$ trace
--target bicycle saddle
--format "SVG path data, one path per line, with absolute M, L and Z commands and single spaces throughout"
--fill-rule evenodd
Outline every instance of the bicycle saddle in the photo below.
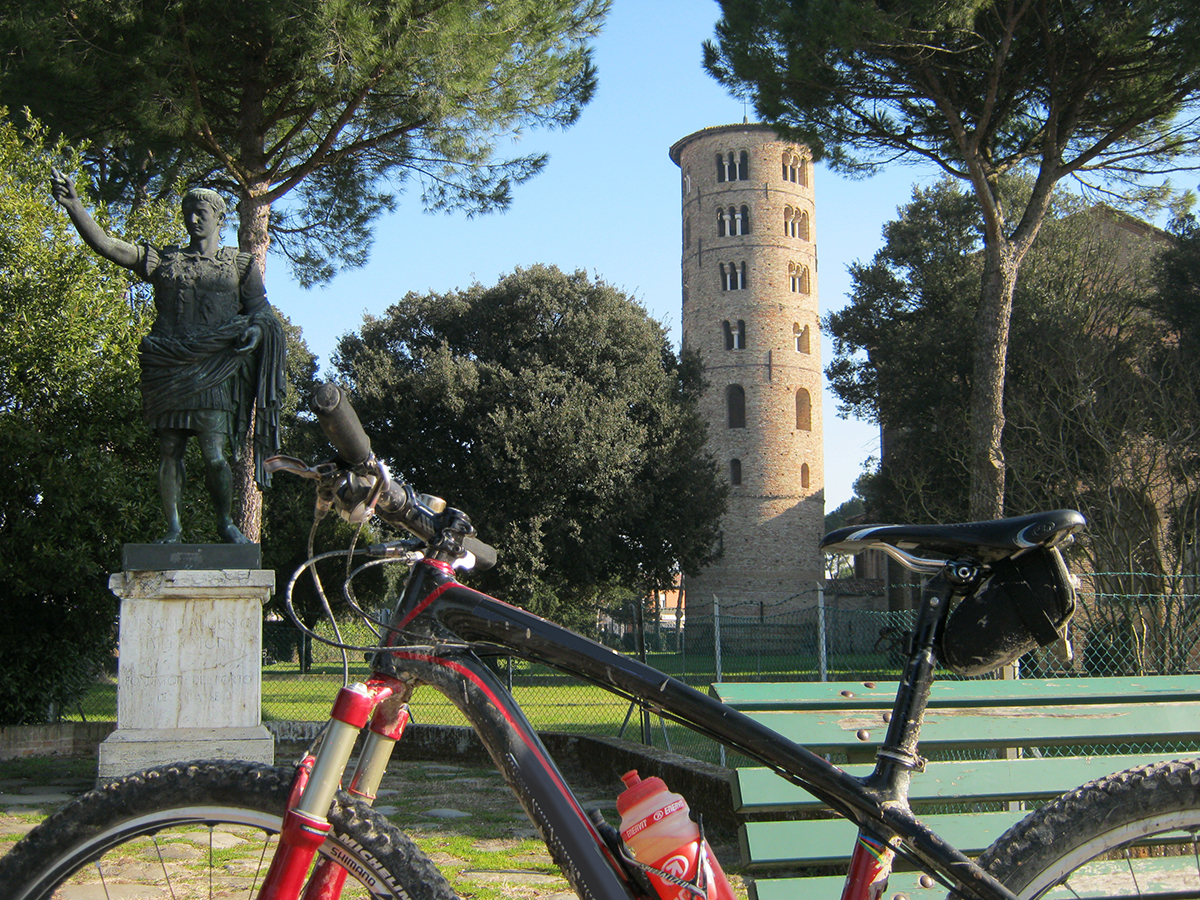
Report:
M 824 537 L 819 546 L 825 551 L 855 554 L 886 544 L 909 550 L 919 550 L 951 555 L 966 554 L 989 559 L 1002 558 L 1028 548 L 1057 546 L 1086 525 L 1084 517 L 1075 510 L 1063 509 L 1014 517 L 970 523 L 935 525 L 882 525 L 850 526 L 835 530 Z

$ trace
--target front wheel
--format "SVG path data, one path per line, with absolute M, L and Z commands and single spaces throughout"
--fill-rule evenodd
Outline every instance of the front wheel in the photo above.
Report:
M 0 882 L 10 900 L 70 900 L 91 896 L 165 900 L 208 900 L 219 897 L 254 897 L 271 862 L 289 791 L 292 772 L 257 764 L 219 761 L 175 764 L 128 776 L 78 798 L 38 826 L 0 860 Z M 333 829 L 320 850 L 318 859 L 334 859 L 349 873 L 342 895 L 343 899 L 400 898 L 415 900 L 455 900 L 455 893 L 433 864 L 410 839 L 372 809 L 339 793 L 329 814 Z
M 1107 776 L 1076 789 L 1038 810 L 1006 832 L 979 858 L 979 864 L 1023 900 L 1094 897 L 1200 897 L 1200 759 L 1156 763 Z

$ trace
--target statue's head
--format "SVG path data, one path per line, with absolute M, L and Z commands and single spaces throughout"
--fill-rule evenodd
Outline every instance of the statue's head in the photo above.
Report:
M 208 205 L 220 220 L 224 220 L 227 210 L 227 204 L 218 192 L 205 188 L 193 188 L 184 195 L 181 204 L 183 210 L 202 203 Z

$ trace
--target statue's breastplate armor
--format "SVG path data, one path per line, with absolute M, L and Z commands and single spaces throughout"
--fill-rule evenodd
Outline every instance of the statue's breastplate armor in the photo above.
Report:
M 154 275 L 156 318 L 152 328 L 153 333 L 182 338 L 203 333 L 227 323 L 239 314 L 241 306 L 236 251 L 232 248 L 223 248 L 212 258 L 194 256 L 172 248 L 163 252 L 161 262 Z

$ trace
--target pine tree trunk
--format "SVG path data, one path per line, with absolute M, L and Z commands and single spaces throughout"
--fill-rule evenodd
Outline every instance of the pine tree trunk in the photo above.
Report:
M 233 497 L 233 516 L 235 523 L 245 536 L 255 543 L 261 543 L 262 497 L 254 478 L 254 415 L 252 412 L 249 431 L 243 444 L 241 461 L 233 467 L 234 484 Z M 240 199 L 238 243 L 240 251 L 252 254 L 265 275 L 265 262 L 270 240 L 268 230 L 270 205 L 257 199 L 269 187 L 265 183 L 252 188 L 249 196 L 244 194 Z
M 1004 397 L 1007 352 L 1014 291 L 1019 260 L 1010 244 L 1001 240 L 987 247 L 980 304 L 977 311 L 975 335 L 976 339 L 970 412 L 971 468 L 971 484 L 969 500 L 969 515 L 972 520 L 985 520 L 1003 517 L 1006 475 L 1002 441 L 1005 422 Z
M 243 444 L 241 461 L 233 466 L 233 506 L 232 513 L 234 521 L 244 536 L 254 543 L 261 543 L 262 493 L 258 490 L 254 475 L 253 418 L 251 428 Z

